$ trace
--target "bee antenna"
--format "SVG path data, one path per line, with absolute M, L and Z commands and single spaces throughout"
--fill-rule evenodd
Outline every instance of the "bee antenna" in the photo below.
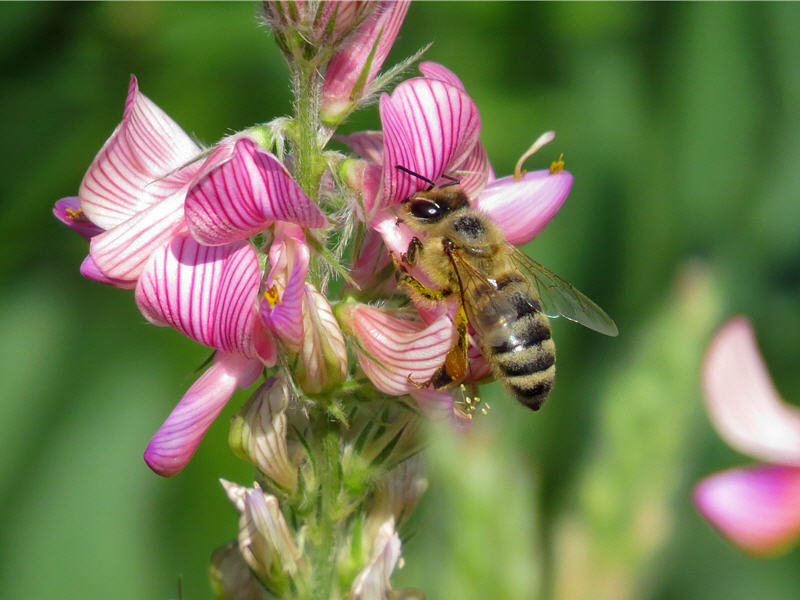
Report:
M 431 186 L 431 188 L 435 187 L 435 183 L 431 180 L 423 176 L 412 171 L 411 170 L 400 165 L 395 165 L 395 168 L 406 173 L 426 182 Z
M 449 180 L 449 183 L 445 184 L 439 187 L 448 187 L 460 184 L 460 180 L 454 177 L 444 174 L 443 173 L 442 177 Z

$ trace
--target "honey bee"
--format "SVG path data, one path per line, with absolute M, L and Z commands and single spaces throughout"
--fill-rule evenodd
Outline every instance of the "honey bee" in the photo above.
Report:
M 466 376 L 469 326 L 473 329 L 494 375 L 517 400 L 532 410 L 539 409 L 553 386 L 555 375 L 555 349 L 548 318 L 562 316 L 606 335 L 617 336 L 617 325 L 601 308 L 574 287 L 508 243 L 499 227 L 486 215 L 472 208 L 468 197 L 455 180 L 438 188 L 432 181 L 398 165 L 400 170 L 426 181 L 430 187 L 416 193 L 400 205 L 399 220 L 424 239 L 414 237 L 400 261 L 396 261 L 398 282 L 420 298 L 436 303 L 454 295 L 459 300 L 459 308 L 453 321 L 458 335 L 443 364 L 428 381 L 417 385 L 441 389 L 457 385 Z M 417 265 L 435 287 L 424 285 L 409 272 L 409 267 Z

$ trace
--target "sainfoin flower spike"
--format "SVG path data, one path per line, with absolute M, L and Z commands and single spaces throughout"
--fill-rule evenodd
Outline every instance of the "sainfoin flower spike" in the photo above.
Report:
M 703 387 L 709 417 L 722 438 L 734 448 L 767 463 L 726 470 L 703 479 L 696 487 L 694 493 L 695 503 L 703 516 L 726 537 L 743 550 L 758 555 L 773 554 L 796 542 L 800 536 L 800 410 L 785 403 L 776 391 L 759 352 L 752 325 L 745 317 L 735 317 L 720 328 L 708 348 L 703 365 Z
M 417 590 L 392 590 L 390 578 L 400 559 L 402 529 L 427 485 L 419 458 L 423 415 L 450 420 L 457 429 L 466 426 L 477 402 L 477 385 L 492 374 L 456 293 L 410 299 L 396 287 L 396 268 L 415 233 L 399 219 L 399 205 L 424 188 L 456 180 L 474 208 L 490 216 L 510 243 L 521 244 L 537 235 L 561 207 L 573 181 L 560 159 L 547 170 L 523 172 L 524 160 L 554 138 L 549 131 L 520 159 L 513 176 L 496 178 L 481 139 L 481 115 L 461 79 L 440 63 L 421 62 L 420 75 L 394 85 L 420 54 L 380 73 L 408 9 L 408 1 L 348 2 L 279 0 L 262 2 L 265 17 L 289 66 L 294 113 L 232 134 L 207 148 L 197 143 L 131 80 L 121 122 L 92 161 L 76 196 L 58 200 L 53 215 L 90 242 L 80 271 L 92 280 L 135 291 L 136 305 L 150 324 L 173 329 L 207 348 L 211 359 L 146 446 L 145 461 L 158 475 L 173 476 L 186 466 L 211 425 L 238 389 L 257 388 L 233 417 L 228 439 L 234 453 L 254 466 L 257 480 L 247 487 L 223 480 L 225 490 L 240 516 L 237 540 L 213 553 L 211 573 L 216 600 L 279 598 L 297 600 L 421 598 Z M 354 157 L 326 147 L 337 127 L 355 109 L 377 99 L 381 130 L 338 137 L 360 156 Z M 447 359 L 459 366 L 451 381 L 435 389 L 428 384 Z

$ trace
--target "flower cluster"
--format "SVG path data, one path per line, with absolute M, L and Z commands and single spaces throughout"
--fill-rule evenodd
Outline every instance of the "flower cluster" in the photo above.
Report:
M 717 333 L 707 351 L 703 367 L 703 379 L 707 409 L 713 424 L 725 441 L 740 452 L 766 462 L 745 467 L 726 470 L 707 477 L 696 486 L 694 498 L 696 505 L 709 522 L 742 549 L 757 555 L 771 554 L 783 549 L 800 537 L 800 410 L 784 402 L 777 393 L 758 350 L 752 326 L 746 318 L 736 317 L 727 322 Z
M 508 177 L 496 178 L 480 140 L 481 120 L 477 106 L 458 77 L 439 63 L 421 62 L 421 75 L 399 82 L 390 94 L 381 90 L 398 79 L 406 65 L 378 74 L 408 9 L 408 1 L 360 3 L 265 1 L 263 14 L 289 64 L 295 96 L 295 115 L 229 135 L 210 147 L 200 147 L 131 80 L 122 119 L 86 172 L 77 195 L 57 201 L 54 215 L 90 242 L 80 273 L 94 281 L 135 292 L 136 304 L 149 323 L 170 327 L 214 351 L 212 363 L 177 404 L 147 446 L 144 460 L 159 475 L 175 475 L 187 464 L 212 422 L 235 392 L 266 378 L 233 421 L 229 443 L 236 454 L 256 466 L 260 479 L 250 488 L 224 481 L 225 489 L 240 515 L 237 559 L 232 545 L 215 552 L 212 574 L 218 597 L 327 597 L 340 581 L 350 582 L 350 598 L 384 598 L 401 548 L 397 532 L 425 488 L 420 462 L 411 458 L 418 449 L 416 407 L 463 422 L 450 391 L 421 389 L 410 382 L 427 380 L 442 363 L 455 338 L 453 305 L 413 306 L 395 286 L 391 259 L 406 252 L 412 234 L 397 218 L 395 207 L 426 184 L 395 167 L 399 165 L 435 183 L 456 176 L 476 208 L 493 218 L 511 244 L 524 244 L 540 232 L 564 202 L 573 179 L 558 161 L 548 169 L 524 173 L 522 161 L 554 137 L 551 131 L 541 136 Z M 337 126 L 378 93 L 381 129 L 336 137 L 357 155 L 349 156 L 327 148 Z M 478 345 L 472 342 L 467 382 L 478 382 L 490 374 Z M 346 279 L 338 296 L 327 286 L 332 273 Z

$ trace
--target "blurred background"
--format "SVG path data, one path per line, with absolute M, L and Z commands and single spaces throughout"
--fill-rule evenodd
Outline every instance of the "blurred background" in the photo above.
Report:
M 426 2 L 413 4 L 387 66 L 433 41 L 426 58 L 443 63 L 459 75 L 482 111 L 484 141 L 497 174 L 509 174 L 517 158 L 542 131 L 556 129 L 558 140 L 526 163 L 529 169 L 544 168 L 562 152 L 576 183 L 561 212 L 526 251 L 592 297 L 616 319 L 620 338 L 608 339 L 568 323 L 554 323 L 560 361 L 557 386 L 542 411 L 532 414 L 508 399 L 496 383 L 483 390 L 493 408 L 466 437 L 431 431 L 430 488 L 418 510 L 394 584 L 423 588 L 430 599 L 534 598 L 541 587 L 546 598 L 639 599 L 798 598 L 800 551 L 769 560 L 750 559 L 730 547 L 694 512 L 690 488 L 703 474 L 749 461 L 720 442 L 703 412 L 698 379 L 701 355 L 714 328 L 734 312 L 750 315 L 777 386 L 791 403 L 800 400 L 800 168 L 800 4 L 559 4 Z M 186 600 L 211 598 L 205 572 L 211 550 L 235 537 L 237 516 L 216 480 L 221 476 L 247 484 L 252 472 L 226 449 L 227 420 L 246 396 L 237 394 L 184 472 L 169 481 L 151 474 L 140 457 L 149 438 L 191 382 L 207 351 L 170 330 L 145 325 L 129 292 L 103 287 L 78 276 L 86 243 L 51 217 L 53 201 L 76 193 L 84 171 L 121 116 L 130 73 L 137 74 L 142 91 L 204 143 L 290 111 L 287 69 L 250 3 L 236 3 L 7 3 L 0 6 L 0 118 L 3 122 L 0 287 L 0 598 L 177 598 L 180 579 Z M 341 127 L 343 132 L 379 127 L 374 106 Z

